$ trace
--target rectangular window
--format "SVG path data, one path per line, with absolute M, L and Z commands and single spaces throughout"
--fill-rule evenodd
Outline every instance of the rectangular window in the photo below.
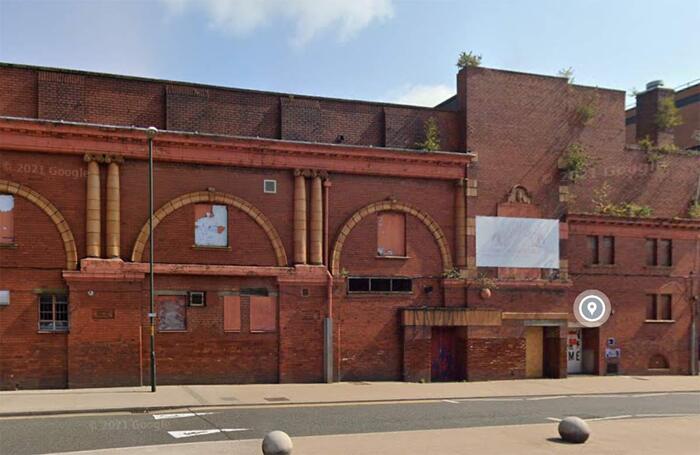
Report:
M 250 332 L 274 332 L 277 328 L 277 313 L 276 296 L 250 296 Z
M 195 245 L 198 246 L 224 247 L 228 246 L 228 213 L 226 205 L 201 204 L 194 204 L 195 216 L 195 220 L 194 224 L 195 232 Z
M 672 250 L 672 240 L 668 239 L 660 239 L 659 242 L 659 265 L 669 267 L 673 265 Z
M 589 254 L 589 264 L 596 265 L 600 263 L 599 257 L 598 236 L 587 236 L 587 243 Z
M 615 238 L 611 236 L 602 236 L 602 247 L 599 255 L 600 257 L 601 264 L 608 265 L 613 265 L 615 262 Z
M 51 332 L 64 332 L 68 330 L 68 302 L 67 295 L 63 294 L 55 294 L 43 293 L 39 295 L 39 330 Z
M 187 295 L 161 295 L 156 297 L 158 323 L 157 327 L 159 332 L 180 331 L 185 331 L 186 327 Z
M 409 278 L 374 278 L 352 277 L 348 279 L 348 293 L 408 293 L 412 292 L 412 280 Z
M 239 295 L 226 295 L 223 300 L 224 324 L 224 332 L 241 332 L 241 300 Z
M 657 295 L 648 295 L 646 317 L 647 320 L 664 321 L 673 321 L 672 308 L 672 294 L 659 294 Z
M 14 196 L 4 194 L 0 194 L 0 244 L 14 244 Z
M 389 212 L 382 212 L 377 215 L 377 256 L 406 256 L 405 241 L 405 216 L 403 213 Z
M 10 304 L 10 291 L 8 290 L 0 290 L 0 306 L 5 306 Z
M 656 239 L 646 239 L 646 244 L 645 248 L 646 254 L 646 264 L 649 266 L 654 266 L 658 265 L 658 250 L 657 245 L 658 243 Z

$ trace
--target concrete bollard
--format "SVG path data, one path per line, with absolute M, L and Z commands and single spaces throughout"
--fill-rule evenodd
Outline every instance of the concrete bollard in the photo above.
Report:
M 281 431 L 273 431 L 266 434 L 262 443 L 262 450 L 264 455 L 289 455 L 292 453 L 293 445 L 291 438 L 285 433 Z
M 561 437 L 564 441 L 577 444 L 586 442 L 589 437 L 591 432 L 589 426 L 584 420 L 578 417 L 570 416 L 572 417 L 567 417 L 560 422 L 558 426 L 558 431 Z

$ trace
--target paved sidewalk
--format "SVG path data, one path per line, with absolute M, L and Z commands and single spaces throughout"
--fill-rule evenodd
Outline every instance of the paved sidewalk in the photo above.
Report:
M 593 436 L 583 445 L 564 444 L 558 437 L 556 423 L 547 424 L 401 432 L 299 437 L 293 438 L 294 454 L 307 455 L 354 455 L 429 454 L 452 455 L 474 453 L 486 455 L 510 453 L 525 454 L 575 454 L 584 453 L 600 455 L 609 454 L 697 454 L 700 446 L 700 416 L 589 422 Z M 89 452 L 98 455 L 153 455 L 157 454 L 180 455 L 192 455 L 204 453 L 212 455 L 258 455 L 262 453 L 260 440 L 244 440 L 191 443 L 98 450 Z M 88 452 L 71 452 L 82 455 Z
M 564 379 L 545 379 L 421 384 L 398 382 L 375 382 L 315 384 L 222 385 L 178 386 L 159 386 L 156 393 L 151 393 L 149 387 L 54 390 L 8 391 L 0 392 L 0 417 L 12 416 L 90 412 L 130 411 L 139 412 L 154 410 L 223 406 L 336 403 L 386 401 L 402 401 L 484 397 L 638 393 L 700 391 L 700 376 L 577 376 Z

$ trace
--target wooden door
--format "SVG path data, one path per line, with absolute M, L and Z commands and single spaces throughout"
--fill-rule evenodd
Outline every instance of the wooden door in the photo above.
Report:
M 539 378 L 543 377 L 543 350 L 544 346 L 543 339 L 543 327 L 526 327 L 526 378 Z

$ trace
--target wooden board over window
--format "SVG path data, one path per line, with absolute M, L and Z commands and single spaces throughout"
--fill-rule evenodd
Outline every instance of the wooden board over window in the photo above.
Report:
M 158 331 L 162 332 L 173 331 L 186 331 L 186 318 L 187 296 L 183 295 L 162 295 L 156 296 L 157 306 L 158 326 Z
M 405 241 L 405 214 L 393 212 L 382 212 L 378 214 L 377 223 L 377 256 L 406 256 Z
M 10 244 L 14 243 L 14 198 L 12 195 L 0 194 L 0 244 Z
M 277 305 L 276 296 L 250 296 L 250 332 L 272 332 L 276 331 L 277 325 Z
M 239 295 L 226 295 L 223 300 L 224 300 L 223 310 L 224 316 L 224 331 L 229 332 L 241 332 L 241 300 Z
M 195 204 L 194 209 L 195 213 L 194 217 L 195 237 L 195 245 L 200 246 L 205 246 L 224 247 L 228 246 L 228 215 L 227 206 L 223 205 L 203 204 Z

